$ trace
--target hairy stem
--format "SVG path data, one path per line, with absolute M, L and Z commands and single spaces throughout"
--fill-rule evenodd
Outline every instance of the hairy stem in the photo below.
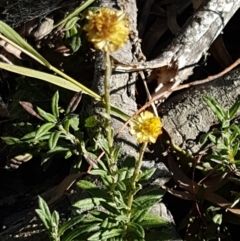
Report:
M 131 183 L 132 189 L 129 195 L 128 200 L 128 217 L 130 220 L 131 214 L 132 204 L 134 196 L 136 192 L 136 184 L 139 179 L 140 171 L 142 165 L 142 161 L 145 150 L 148 144 L 147 142 L 145 143 L 143 143 L 140 149 L 138 158 L 136 164 L 135 169 L 133 175 L 131 179 Z

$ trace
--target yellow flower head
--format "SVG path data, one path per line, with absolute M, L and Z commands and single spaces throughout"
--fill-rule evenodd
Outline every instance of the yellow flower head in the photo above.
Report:
M 127 41 L 130 30 L 127 26 L 129 22 L 126 19 L 126 15 L 123 11 L 119 11 L 106 8 L 100 8 L 97 12 L 93 13 L 92 11 L 89 11 L 87 17 L 89 23 L 84 26 L 84 30 L 87 32 L 88 40 L 94 44 L 95 49 L 101 50 L 107 52 L 113 52 L 117 50 Z
M 154 114 L 148 111 L 144 111 L 138 116 L 137 116 L 136 120 L 130 123 L 130 132 L 132 135 L 136 135 L 138 143 L 149 142 L 155 143 L 158 137 L 162 132 L 162 123 L 160 118 L 155 116 L 154 115 Z

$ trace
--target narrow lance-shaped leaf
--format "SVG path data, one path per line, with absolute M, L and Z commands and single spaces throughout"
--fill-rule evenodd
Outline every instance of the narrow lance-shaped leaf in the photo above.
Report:
M 23 39 L 18 33 L 5 23 L 1 21 L 0 22 L 0 32 L 4 34 L 4 36 L 1 36 L 1 38 L 19 49 L 23 52 L 31 57 L 40 63 L 48 67 L 50 66 L 50 65 L 47 60 L 40 55 L 36 50 Z
M 38 203 L 40 208 L 43 212 L 48 218 L 51 218 L 51 214 L 48 206 L 44 199 L 39 196 L 38 197 Z
M 60 227 L 58 231 L 58 235 L 60 236 L 67 230 L 71 228 L 75 225 L 79 223 L 84 219 L 84 215 L 80 215 L 82 216 L 77 216 L 71 219 L 66 222 Z
M 41 120 L 43 120 L 43 118 L 38 114 L 37 113 L 34 109 L 32 103 L 28 102 L 21 101 L 19 102 L 22 107 L 30 114 Z
M 45 120 L 49 122 L 56 123 L 57 121 L 56 117 L 53 115 L 47 112 L 46 112 L 40 108 L 38 107 L 37 106 L 37 111 L 39 115 L 45 119 Z
M 60 135 L 62 132 L 60 131 L 56 131 L 52 133 L 51 133 L 48 144 L 49 144 L 49 147 L 51 150 L 55 148 L 59 139 Z
M 42 210 L 38 209 L 36 209 L 35 212 L 36 212 L 43 223 L 46 229 L 49 230 L 50 230 L 51 226 L 51 224 L 50 220 Z
M 77 92 L 79 93 L 75 93 L 70 102 L 66 111 L 67 114 L 70 113 L 74 112 L 78 106 L 81 100 L 82 96 L 82 92 Z
M 56 91 L 52 99 L 51 105 L 52 109 L 53 116 L 54 115 L 57 119 L 59 116 L 59 108 L 58 104 L 59 100 L 59 93 L 60 92 Z
M 226 117 L 226 112 L 219 104 L 215 99 L 208 96 L 203 96 L 203 99 L 211 109 L 216 116 L 217 116 L 218 120 L 222 123 L 223 121 Z
M 43 125 L 37 130 L 35 138 L 36 140 L 47 133 L 49 130 L 55 127 L 55 124 L 53 123 L 46 123 Z
M 77 15 L 91 4 L 96 0 L 87 0 L 86 2 L 76 9 L 71 13 L 64 19 L 55 25 L 54 28 L 55 28 L 66 22 L 71 19 Z
M 77 22 L 80 18 L 76 16 L 72 18 L 66 22 L 64 29 L 65 31 L 71 29 Z
M 231 121 L 235 116 L 240 106 L 240 99 L 238 100 L 237 100 L 233 106 L 229 109 L 229 117 Z
M 80 92 L 82 89 L 78 86 L 61 77 L 59 77 L 55 75 L 46 73 L 28 68 L 23 67 L 14 65 L 12 65 L 0 62 L 0 68 L 4 69 L 11 72 L 26 76 L 39 79 L 50 83 L 61 87 L 63 88 L 77 92 Z M 86 93 L 88 92 L 83 92 Z

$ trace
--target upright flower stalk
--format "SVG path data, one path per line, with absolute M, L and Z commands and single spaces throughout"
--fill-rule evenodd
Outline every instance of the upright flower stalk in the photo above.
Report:
M 105 106 L 107 116 L 105 124 L 106 133 L 107 137 L 108 144 L 110 151 L 110 155 L 113 145 L 113 140 L 111 128 L 111 118 L 110 113 L 111 109 L 110 94 L 110 79 L 112 71 L 112 67 L 109 53 L 107 52 L 105 52 L 105 71 L 104 86 L 104 90 L 105 96 L 104 94 Z M 111 156 L 110 159 L 111 161 Z
M 107 139 L 110 152 L 109 155 L 110 164 L 114 166 L 113 159 L 113 137 L 111 127 L 111 121 L 110 112 L 111 108 L 110 95 L 110 79 L 112 72 L 112 65 L 110 57 L 110 53 L 115 51 L 125 44 L 126 40 L 127 41 L 130 30 L 127 26 L 129 22 L 126 19 L 126 14 L 122 11 L 118 11 L 111 9 L 105 8 L 101 8 L 96 12 L 89 11 L 87 16 L 88 22 L 84 27 L 84 30 L 87 32 L 88 40 L 93 43 L 95 49 L 103 51 L 105 59 L 105 69 L 104 88 L 104 92 L 105 107 L 107 116 L 105 124 L 106 134 Z
M 113 157 L 113 138 L 111 126 L 111 119 L 110 112 L 111 108 L 110 101 L 110 79 L 112 72 L 112 65 L 110 57 L 110 53 L 119 49 L 127 41 L 130 30 L 127 26 L 129 23 L 124 12 L 105 8 L 101 8 L 96 12 L 89 11 L 87 16 L 88 22 L 83 29 L 87 32 L 88 40 L 93 43 L 95 49 L 103 51 L 105 58 L 105 71 L 104 86 L 105 96 L 104 96 L 106 112 L 107 115 L 105 124 L 106 134 L 109 150 L 108 156 L 110 161 L 108 164 L 113 180 L 113 184 L 111 188 L 114 189 L 116 185 L 117 168 L 117 164 Z M 156 117 L 150 111 L 145 111 L 136 117 L 134 121 L 130 123 L 130 133 L 136 136 L 138 143 L 143 143 L 140 149 L 134 172 L 130 180 L 131 189 L 127 198 L 127 207 L 126 212 L 129 222 L 131 219 L 131 213 L 134 196 L 138 190 L 137 183 L 141 176 L 141 169 L 144 153 L 148 143 L 155 143 L 157 138 L 162 132 L 162 124 L 160 118 Z M 127 224 L 125 228 L 127 229 Z
M 133 175 L 131 179 L 131 183 L 132 189 L 128 197 L 128 219 L 130 220 L 131 216 L 131 212 L 133 200 L 135 194 L 137 190 L 136 184 L 140 178 L 142 162 L 145 150 L 149 142 L 150 143 L 155 143 L 159 135 L 162 134 L 162 123 L 160 118 L 155 116 L 154 115 L 154 114 L 148 111 L 144 111 L 138 116 L 130 123 L 130 132 L 132 135 L 136 135 L 137 141 L 139 143 L 143 143 L 140 149 L 138 158 L 136 162 L 135 169 Z

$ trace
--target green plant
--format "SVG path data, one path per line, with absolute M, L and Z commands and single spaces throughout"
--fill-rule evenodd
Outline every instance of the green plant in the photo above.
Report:
M 96 135 L 89 140 L 85 140 L 82 132 L 79 128 L 79 116 L 72 113 L 80 100 L 80 95 L 75 95 L 76 101 L 71 101 L 69 108 L 62 115 L 58 104 L 59 96 L 57 91 L 52 99 L 52 114 L 39 108 L 35 111 L 31 103 L 22 102 L 22 106 L 30 113 L 45 122 L 33 131 L 20 138 L 6 137 L 1 138 L 8 144 L 26 144 L 36 152 L 43 151 L 42 164 L 60 153 L 67 158 L 73 155 L 77 156 L 77 164 L 81 163 L 82 156 L 92 165 L 91 173 L 91 180 L 79 180 L 76 185 L 84 192 L 88 194 L 88 196 L 76 202 L 73 206 L 77 214 L 71 219 L 60 226 L 59 221 L 59 215 L 56 211 L 51 214 L 46 203 L 40 197 L 37 213 L 45 226 L 51 240 L 61 240 L 65 241 L 76 240 L 164 240 L 171 237 L 157 228 L 162 227 L 167 227 L 169 222 L 151 211 L 152 207 L 160 201 L 165 192 L 157 186 L 150 186 L 144 189 L 142 185 L 149 185 L 149 181 L 156 169 L 141 171 L 143 156 L 148 143 L 155 143 L 158 135 L 162 133 L 162 126 L 160 118 L 147 111 L 142 113 L 131 122 L 131 133 L 137 136 L 137 141 L 142 144 L 137 158 L 129 156 L 122 161 L 120 154 L 121 146 L 114 145 L 114 132 L 111 126 L 111 115 L 113 111 L 125 120 L 129 117 L 111 105 L 110 98 L 110 79 L 112 72 L 112 63 L 110 52 L 118 50 L 126 41 L 129 33 L 128 23 L 124 12 L 103 8 L 94 13 L 90 11 L 87 17 L 89 22 L 84 28 L 87 32 L 88 38 L 94 45 L 96 49 L 102 50 L 105 58 L 105 73 L 104 86 L 105 94 L 103 99 L 98 95 L 52 66 L 5 24 L 0 23 L 0 29 L 8 38 L 3 38 L 32 57 L 39 62 L 64 78 L 60 78 L 49 74 L 37 72 L 41 79 L 52 82 L 76 91 L 81 91 L 91 96 L 96 100 L 103 103 L 106 111 L 100 117 L 104 124 L 100 127 L 104 134 L 96 130 Z M 24 67 L 4 65 L 0 65 L 6 69 L 31 76 L 37 75 L 33 71 L 29 74 Z M 88 117 L 85 126 L 97 127 L 92 121 L 94 117 Z M 95 146 L 85 145 L 95 140 Z
M 40 197 L 38 197 L 38 199 L 39 209 L 37 209 L 35 210 L 39 217 L 43 223 L 48 232 L 49 238 L 50 241 L 60 241 L 59 234 L 58 236 L 59 230 L 58 230 L 60 219 L 59 215 L 57 211 L 55 211 L 51 214 L 48 206 L 46 202 Z
M 55 155 L 62 154 L 66 159 L 74 155 L 77 157 L 77 166 L 80 166 L 83 143 L 83 134 L 79 128 L 79 116 L 73 113 L 77 107 L 81 99 L 81 93 L 75 94 L 68 107 L 66 111 L 61 109 L 62 114 L 60 113 L 59 100 L 59 93 L 57 92 L 53 95 L 51 107 L 52 113 L 47 112 L 37 106 L 35 110 L 32 104 L 28 102 L 21 102 L 21 104 L 25 110 L 33 116 L 38 118 L 43 124 L 38 125 L 35 129 L 29 122 L 28 127 L 30 127 L 31 132 L 26 133 L 25 135 L 20 138 L 12 137 L 0 137 L 4 142 L 9 145 L 22 145 L 27 146 L 27 153 L 25 152 L 25 155 L 28 154 L 31 157 L 37 153 L 42 155 L 42 164 L 49 160 Z M 26 130 L 29 131 L 29 128 Z
M 206 143 L 209 139 L 214 146 L 212 154 L 208 156 L 208 159 L 218 164 L 220 169 L 222 172 L 229 171 L 237 172 L 240 166 L 239 146 L 240 142 L 240 128 L 238 124 L 232 122 L 235 117 L 240 106 L 240 100 L 237 100 L 233 106 L 230 109 L 226 110 L 214 99 L 210 97 L 204 96 L 203 98 L 205 102 L 206 102 L 218 119 L 221 125 L 221 128 L 215 128 L 201 137 L 200 141 L 202 145 Z
M 232 240 L 229 230 L 229 225 L 234 224 L 240 225 L 239 186 L 239 154 L 240 130 L 238 120 L 235 119 L 237 115 L 240 105 L 240 100 L 237 100 L 232 107 L 226 110 L 214 99 L 210 97 L 204 96 L 203 99 L 211 109 L 218 119 L 220 125 L 215 125 L 209 132 L 201 136 L 200 141 L 203 145 L 205 156 L 201 155 L 196 159 L 180 149 L 174 149 L 177 160 L 172 156 L 169 156 L 169 169 L 174 173 L 173 178 L 179 188 L 166 188 L 168 192 L 184 200 L 192 201 L 192 204 L 188 212 L 179 225 L 179 229 L 185 229 L 185 240 L 193 241 L 194 240 Z M 191 178 L 187 175 L 192 172 Z

